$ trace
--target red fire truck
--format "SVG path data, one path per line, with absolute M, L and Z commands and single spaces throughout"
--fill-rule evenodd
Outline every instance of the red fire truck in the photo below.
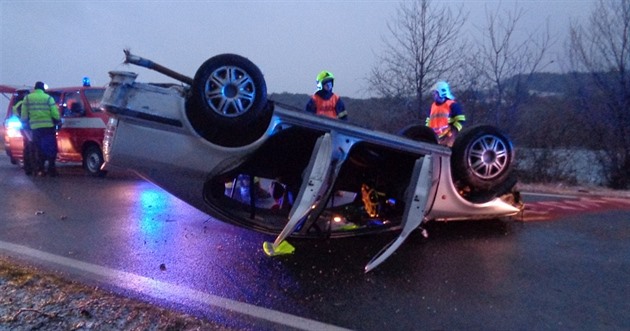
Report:
M 102 146 L 105 128 L 109 117 L 99 107 L 105 88 L 101 87 L 86 86 L 55 88 L 46 89 L 46 93 L 52 96 L 57 103 L 62 121 L 62 126 L 57 132 L 58 157 L 56 161 L 64 163 L 70 162 L 82 164 L 87 173 L 93 176 L 102 176 L 106 173 L 100 169 L 103 162 Z M 21 100 L 30 88 L 13 87 L 2 85 L 0 89 L 1 93 L 12 93 L 9 103 L 4 124 L 5 129 L 4 138 L 5 151 L 13 164 L 22 164 L 24 143 L 21 128 L 21 123 L 18 117 L 14 114 L 12 109 L 14 104 Z

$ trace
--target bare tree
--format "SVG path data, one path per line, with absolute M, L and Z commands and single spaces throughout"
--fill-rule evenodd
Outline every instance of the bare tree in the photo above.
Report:
M 496 11 L 492 12 L 486 8 L 486 26 L 480 29 L 482 39 L 476 43 L 478 47 L 476 52 L 472 52 L 467 62 L 470 80 L 469 87 L 473 89 L 485 89 L 490 113 L 494 113 L 494 125 L 505 127 L 516 122 L 514 116 L 518 108 L 527 96 L 528 92 L 525 88 L 534 74 L 551 62 L 546 60 L 546 55 L 553 41 L 550 35 L 548 26 L 534 30 L 524 36 L 517 36 L 517 32 L 522 30 L 519 24 L 525 13 L 522 9 L 515 6 L 513 10 L 503 10 L 499 7 Z
M 571 24 L 569 53 L 572 66 L 575 71 L 589 72 L 591 79 L 590 84 L 583 91 L 595 90 L 590 94 L 583 93 L 582 101 L 584 126 L 602 141 L 600 148 L 606 151 L 606 160 L 602 160 L 608 168 L 610 186 L 616 188 L 630 188 L 630 76 L 627 68 L 630 63 L 630 0 L 600 0 L 592 11 L 589 21 L 584 25 L 576 23 Z
M 422 103 L 422 97 L 431 85 L 439 78 L 448 78 L 448 71 L 455 67 L 462 47 L 459 43 L 460 31 L 465 20 L 461 6 L 455 14 L 446 6 L 434 7 L 430 0 L 401 1 L 395 20 L 387 25 L 391 38 L 384 38 L 385 50 L 372 70 L 368 82 L 378 96 L 389 98 L 401 98 L 407 101 L 408 108 L 415 108 Z

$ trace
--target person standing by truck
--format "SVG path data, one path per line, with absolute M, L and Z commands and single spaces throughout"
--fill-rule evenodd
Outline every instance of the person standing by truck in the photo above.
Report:
M 20 132 L 22 136 L 23 140 L 23 168 L 26 175 L 32 175 L 33 171 L 35 167 L 36 157 L 35 149 L 33 146 L 32 138 L 32 134 L 28 125 L 22 125 Z M 31 92 L 28 90 L 19 90 L 14 99 L 18 101 L 12 107 L 13 116 L 16 116 L 18 119 L 21 118 L 21 114 L 22 104 L 25 96 Z
M 29 94 L 23 99 L 21 111 L 21 120 L 24 125 L 28 125 L 31 129 L 34 145 L 37 151 L 37 166 L 35 170 L 38 176 L 43 176 L 47 174 L 52 177 L 57 176 L 55 163 L 57 155 L 56 128 L 61 123 L 60 118 L 59 111 L 54 99 L 49 95 L 45 93 L 45 84 L 39 80 L 34 87 L 34 91 Z M 46 161 L 48 163 L 46 171 L 45 170 Z

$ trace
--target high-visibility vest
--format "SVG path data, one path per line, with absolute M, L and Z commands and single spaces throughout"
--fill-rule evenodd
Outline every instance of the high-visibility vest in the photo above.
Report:
M 450 109 L 451 106 L 455 101 L 448 99 L 444 103 L 440 104 L 434 103 L 432 104 L 429 118 L 427 120 L 427 125 L 435 130 L 439 130 L 448 127 L 449 123 Z
M 313 99 L 317 115 L 326 116 L 332 118 L 338 118 L 336 111 L 336 106 L 339 99 L 339 95 L 333 94 L 330 99 L 326 100 L 322 98 L 319 95 L 315 94 L 312 97 Z
M 55 121 L 59 121 L 60 119 L 58 108 L 53 98 L 40 89 L 36 89 L 25 97 L 22 103 L 21 114 L 21 118 L 22 122 L 29 121 L 29 125 L 31 129 L 50 128 L 55 126 Z

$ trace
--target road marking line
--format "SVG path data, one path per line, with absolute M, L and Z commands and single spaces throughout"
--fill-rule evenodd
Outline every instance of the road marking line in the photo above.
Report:
M 588 199 L 581 199 L 577 201 L 571 200 L 565 200 L 564 203 L 568 205 L 573 205 L 583 209 L 594 208 L 600 208 L 605 202 L 600 200 Z
M 571 206 L 567 206 L 564 201 L 540 201 L 542 202 L 537 202 L 536 204 L 541 206 L 550 207 L 554 209 L 571 210 L 571 211 L 576 210 L 583 209 L 577 207 Z
M 611 202 L 618 203 L 624 205 L 630 205 L 630 199 L 626 198 L 625 198 L 606 197 L 605 197 L 601 199 Z
M 528 192 L 521 192 L 521 195 L 524 196 L 531 196 L 550 197 L 569 198 L 576 198 L 579 196 L 577 195 L 558 194 L 552 193 L 546 193 Z
M 0 241 L 0 250 L 18 254 L 60 265 L 80 271 L 87 272 L 101 277 L 111 285 L 141 293 L 156 298 L 174 301 L 173 297 L 221 308 L 253 317 L 302 330 L 349 330 L 343 328 L 309 319 L 229 299 L 181 286 L 160 281 L 134 274 L 80 261 L 34 249 L 24 246 Z

